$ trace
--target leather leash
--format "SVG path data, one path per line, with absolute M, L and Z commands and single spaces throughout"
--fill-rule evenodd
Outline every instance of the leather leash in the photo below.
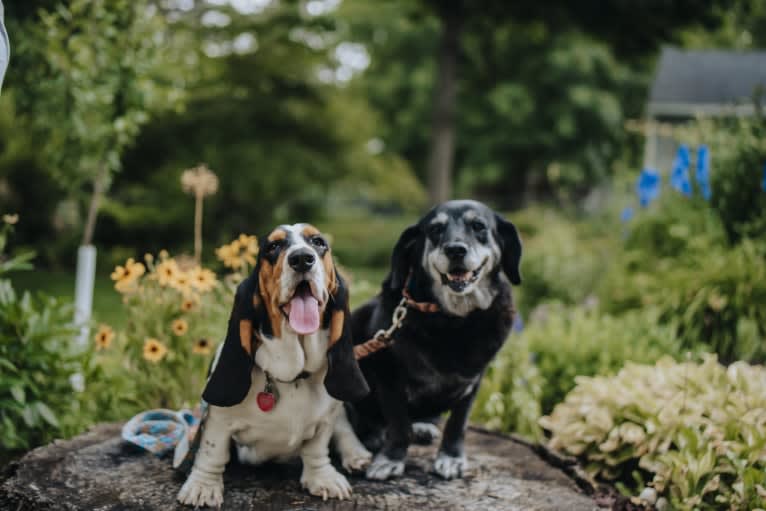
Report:
M 441 310 L 438 304 L 431 302 L 418 302 L 414 300 L 408 290 L 409 283 L 413 273 L 411 271 L 402 291 L 402 299 L 394 310 L 391 325 L 388 329 L 380 329 L 367 341 L 353 347 L 355 358 L 358 360 L 366 357 L 376 352 L 389 347 L 394 343 L 393 333 L 401 327 L 410 307 L 423 313 L 435 313 Z

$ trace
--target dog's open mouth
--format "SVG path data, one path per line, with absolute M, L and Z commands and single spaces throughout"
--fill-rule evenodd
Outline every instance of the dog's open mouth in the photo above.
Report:
M 284 304 L 281 308 L 288 320 L 290 326 L 294 331 L 300 335 L 307 335 L 316 332 L 320 326 L 320 303 L 312 289 L 311 284 L 307 281 L 302 281 L 297 285 L 293 296 L 288 303 Z
M 448 274 L 441 274 L 441 280 L 443 285 L 447 285 L 450 289 L 456 292 L 462 292 L 470 285 L 477 281 L 486 262 L 486 260 L 474 270 L 470 271 L 462 267 L 455 267 L 449 270 Z

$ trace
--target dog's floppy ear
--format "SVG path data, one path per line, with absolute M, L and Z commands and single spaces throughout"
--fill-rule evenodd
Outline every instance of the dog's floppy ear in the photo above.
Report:
M 258 275 L 257 268 L 252 275 L 239 284 L 235 297 L 233 308 L 229 319 L 226 337 L 222 348 L 203 393 L 203 398 L 208 404 L 224 407 L 234 406 L 242 402 L 246 396 L 251 386 L 251 373 L 254 363 L 253 354 L 253 332 L 257 330 L 257 315 L 254 302 L 257 298 Z
M 332 296 L 325 312 L 325 321 L 328 325 L 329 331 L 328 368 L 324 383 L 327 391 L 330 396 L 341 401 L 356 401 L 366 396 L 369 392 L 369 387 L 354 356 L 351 327 L 351 319 L 348 300 L 348 291 L 344 281 L 336 270 L 336 292 Z
M 414 224 L 403 231 L 392 252 L 391 263 L 390 284 L 392 289 L 402 289 L 405 285 L 411 269 L 416 262 L 413 260 L 418 238 L 421 232 L 420 224 Z
M 501 266 L 512 284 L 517 285 L 521 284 L 520 263 L 522 252 L 522 244 L 517 229 L 511 222 L 507 221 L 497 214 L 495 215 L 497 235 L 497 239 L 501 249 Z

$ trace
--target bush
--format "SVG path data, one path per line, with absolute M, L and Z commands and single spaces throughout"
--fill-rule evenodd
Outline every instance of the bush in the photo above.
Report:
M 590 474 L 621 483 L 624 490 L 635 493 L 641 489 L 646 477 L 659 494 L 664 495 L 675 509 L 752 509 L 766 506 L 766 369 L 738 361 L 727 368 L 719 364 L 714 356 L 707 356 L 703 363 L 677 363 L 667 357 L 652 365 L 627 364 L 615 377 L 579 377 L 575 388 L 551 415 L 540 420 L 541 425 L 552 434 L 549 446 L 582 458 Z
M 18 295 L 8 279 L 0 279 L 0 462 L 17 451 L 39 445 L 65 433 L 64 422 L 71 423 L 66 417 L 77 404 L 77 398 L 69 380 L 81 367 L 82 354 L 73 350 L 72 304 L 42 295 L 33 296 L 28 292 Z M 13 270 L 30 269 L 31 252 L 12 257 L 4 255 L 7 239 L 18 217 L 5 214 L 0 231 L 0 277 Z
M 762 188 L 763 170 L 766 163 L 766 117 L 761 109 L 756 111 L 757 115 L 750 117 L 737 117 L 728 119 L 700 120 L 683 131 L 682 138 L 694 144 L 704 143 L 709 145 L 711 157 L 711 180 L 712 192 L 711 205 L 721 220 L 730 241 L 735 244 L 744 237 L 761 238 L 766 236 L 766 194 Z
M 597 287 L 610 255 L 612 244 L 607 238 L 595 236 L 581 225 L 564 219 L 551 211 L 535 209 L 531 209 L 516 215 L 510 215 L 520 231 L 523 243 L 522 272 L 523 284 L 519 289 L 519 303 L 523 306 L 523 310 L 529 310 L 546 301 L 557 301 L 567 304 L 581 304 Z
M 507 345 L 490 367 L 481 390 L 475 417 L 494 428 L 513 431 L 535 438 L 542 438 L 537 419 L 543 414 L 549 413 L 575 385 L 578 375 L 613 375 L 628 362 L 654 362 L 665 355 L 680 356 L 680 345 L 671 326 L 658 324 L 656 316 L 650 312 L 633 312 L 617 317 L 582 308 L 567 309 L 560 306 L 550 305 L 537 312 L 537 317 L 520 336 L 512 336 Z
M 610 313 L 620 313 L 634 309 L 650 307 L 656 310 L 658 321 L 675 325 L 677 335 L 686 349 L 702 348 L 717 353 L 724 364 L 740 359 L 758 363 L 766 360 L 766 310 L 763 306 L 766 301 L 766 246 L 746 239 L 732 248 L 706 245 L 704 249 L 688 251 L 673 258 L 650 258 L 645 251 L 627 251 L 611 269 L 600 292 L 601 301 Z

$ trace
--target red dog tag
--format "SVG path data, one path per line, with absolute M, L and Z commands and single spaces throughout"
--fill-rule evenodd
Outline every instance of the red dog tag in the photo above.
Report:
M 257 404 L 260 409 L 265 412 L 270 412 L 276 404 L 278 399 L 278 393 L 269 374 L 266 372 L 266 384 L 264 390 L 258 393 L 256 399 Z
M 269 392 L 259 392 L 257 396 L 257 402 L 258 406 L 262 411 L 267 412 L 271 411 L 276 403 L 276 399 L 275 395 Z

